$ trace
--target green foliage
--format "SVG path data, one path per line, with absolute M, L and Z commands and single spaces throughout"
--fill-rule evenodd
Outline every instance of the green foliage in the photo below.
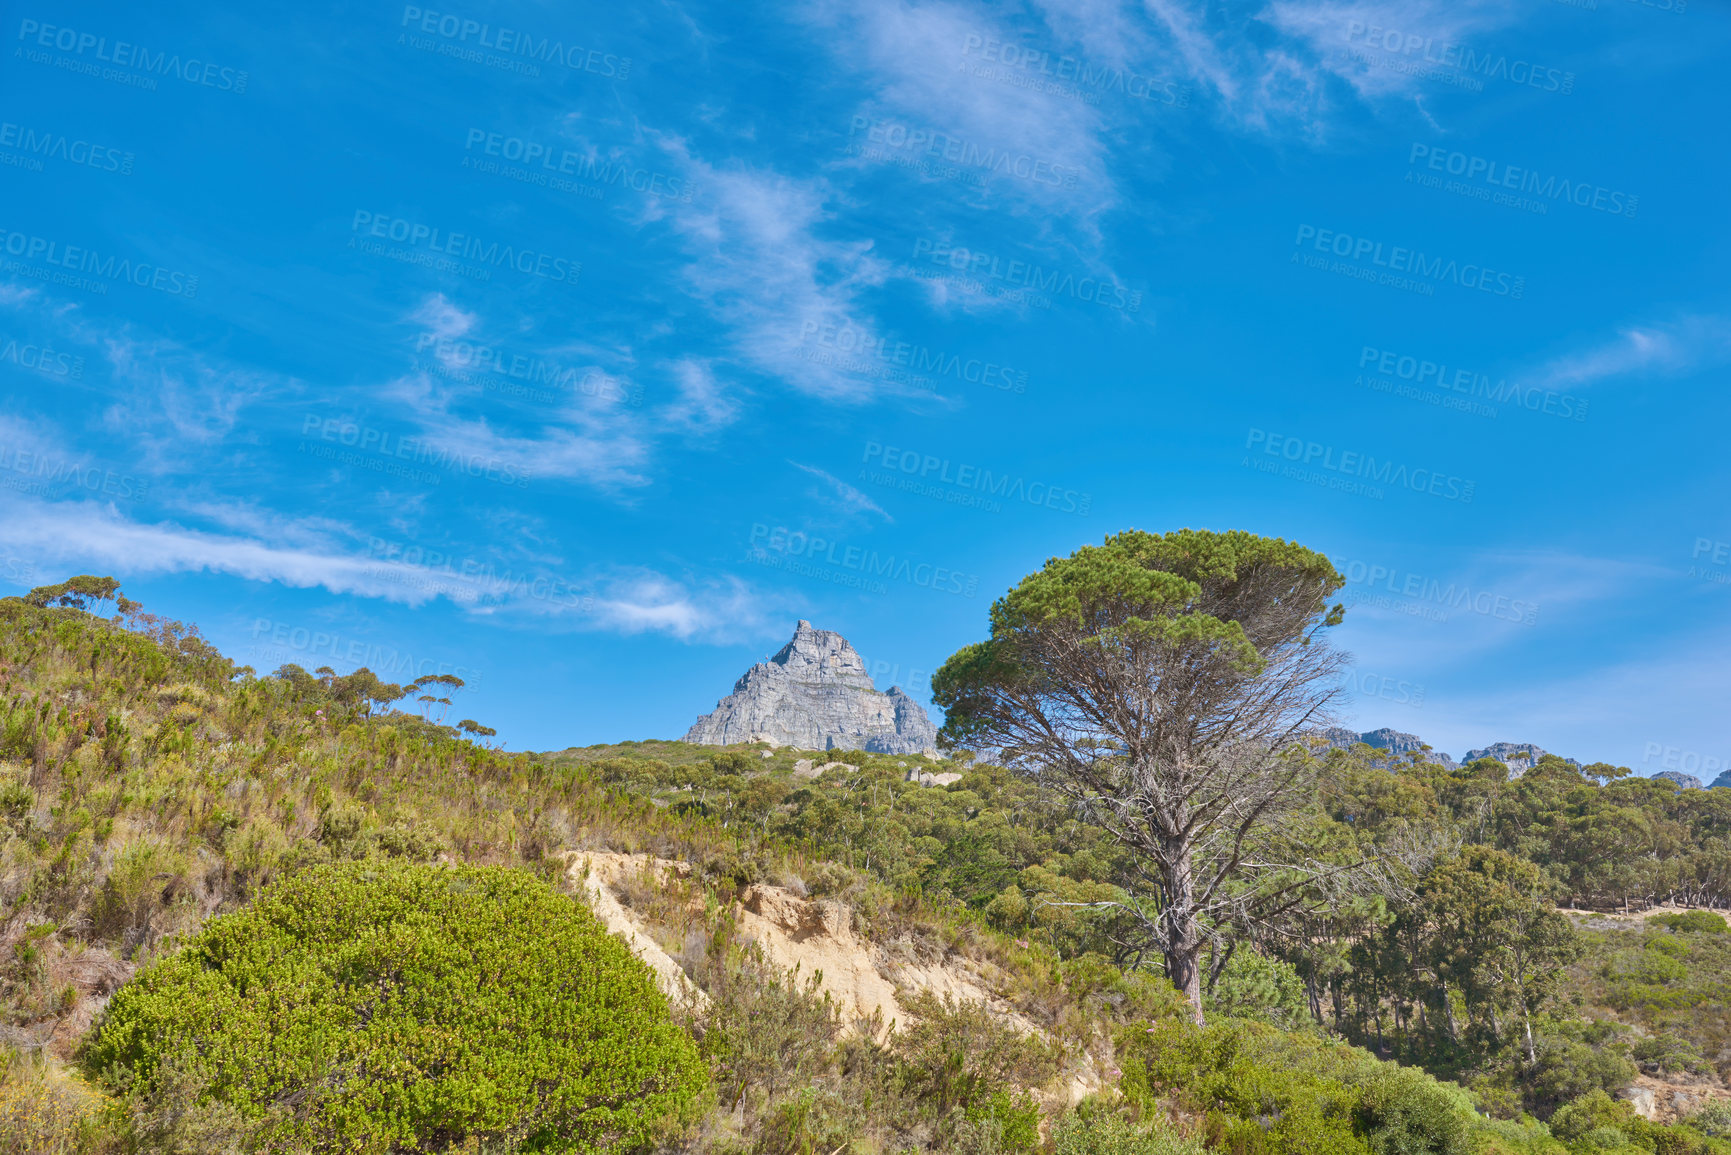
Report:
M 1731 1098 L 1717 1098 L 1710 1101 L 1699 1110 L 1685 1120 L 1692 1127 L 1711 1137 L 1720 1138 L 1731 1137 Z
M 1374 1152 L 1378 1155 L 1465 1155 L 1476 1119 L 1470 1097 L 1459 1088 L 1445 1084 L 1418 1070 L 1390 1066 L 1359 1050 L 1250 1023 L 1215 1024 L 1202 1029 L 1177 1021 L 1119 1033 L 1124 1095 L 1147 1111 L 1165 1095 L 1176 1095 L 1186 1108 L 1206 1115 L 1210 1146 L 1241 1152 L 1285 1152 L 1289 1151 Z
M 1127 1119 L 1122 1113 L 1111 1111 L 1092 1101 L 1084 1101 L 1076 1110 L 1064 1116 L 1052 1130 L 1052 1155 L 1204 1155 L 1206 1149 L 1199 1139 L 1179 1135 L 1160 1116 L 1152 1116 L 1139 1123 Z
M 1637 1129 L 1637 1117 L 1630 1103 L 1613 1099 L 1602 1089 L 1596 1089 L 1560 1107 L 1550 1119 L 1550 1129 L 1555 1137 L 1568 1144 L 1611 1148 L 1626 1145 Z
M 1067 557 L 1052 559 L 992 605 L 990 640 L 962 649 L 933 678 L 934 699 L 947 711 L 946 737 L 960 744 L 980 733 L 994 713 L 991 703 L 999 692 L 1025 683 L 1030 690 L 1043 684 L 1040 655 L 1042 630 L 1075 631 L 1091 646 L 1141 661 L 1160 648 L 1186 652 L 1198 663 L 1218 661 L 1240 674 L 1254 674 L 1265 660 L 1240 623 L 1248 608 L 1279 586 L 1283 601 L 1325 612 L 1326 598 L 1345 584 L 1326 557 L 1292 543 L 1239 531 L 1221 532 L 1186 530 L 1160 535 L 1130 531 L 1107 537 L 1101 546 L 1085 546 Z
M 239 1115 L 256 1142 L 272 1147 L 318 1146 L 358 1152 L 440 1148 L 474 1138 L 549 1151 L 603 1150 L 641 1145 L 666 1118 L 690 1113 L 705 1082 L 695 1047 L 672 1020 L 648 970 L 580 904 L 523 873 L 497 868 L 371 863 L 314 867 L 272 886 L 247 910 L 214 919 L 178 952 L 146 969 L 116 994 L 84 1053 L 86 1067 L 113 1091 L 143 1104 L 170 1091 L 169 1074 L 204 1085 L 194 1101 L 224 1104 Z
M 901 1034 L 897 1043 L 905 1058 L 904 1084 L 934 1103 L 940 1118 L 958 1109 L 975 1122 L 987 1114 L 1004 1121 L 1006 1141 L 1015 1138 L 1031 1148 L 1037 1128 L 1038 1111 L 1020 1088 L 1041 1084 L 1057 1072 L 1056 1056 L 1043 1041 L 1019 1033 L 981 1003 L 957 1002 L 947 995 L 941 999 L 929 991 L 919 991 L 904 1004 L 914 1020 Z
M 1699 1046 L 1687 1039 L 1668 1032 L 1637 1041 L 1630 1047 L 1630 1057 L 1644 1068 L 1654 1073 L 1669 1073 L 1682 1072 L 1705 1073 L 1711 1070 L 1704 1060 Z
M 670 920 L 656 933 L 713 1001 L 684 1011 L 724 1106 L 676 1141 L 693 1152 L 990 1151 L 1032 1144 L 1033 1098 L 1056 1050 L 998 1062 L 1013 1041 L 981 1034 L 967 1007 L 942 1008 L 926 1034 L 849 1033 L 807 975 L 781 976 L 729 936 L 727 912 L 744 887 L 769 880 L 847 902 L 861 936 L 923 961 L 959 952 L 1070 1055 L 1133 1020 L 1180 1017 L 1180 999 L 1115 908 L 1136 882 L 1127 857 L 1040 783 L 965 758 L 932 768 L 966 775 L 944 790 L 907 782 L 908 759 L 857 751 L 817 781 L 792 773 L 799 750 L 712 749 L 656 740 L 518 756 L 465 741 L 486 731 L 387 710 L 409 669 L 339 675 L 290 667 L 263 679 L 225 659 L 188 628 L 118 599 L 119 618 L 0 598 L 0 899 L 15 933 L 0 957 L 0 1027 L 41 1038 L 109 993 L 126 968 L 168 958 L 211 909 L 231 913 L 298 869 L 381 870 L 434 861 L 517 866 L 543 879 L 559 878 L 576 846 L 642 852 L 691 863 L 690 890 L 650 887 L 638 912 Z M 1211 1061 L 1148 1095 L 1146 1073 L 1125 1061 L 1128 1108 L 1083 1127 L 1080 1111 L 1054 1123 L 1053 1140 L 1114 1150 L 1189 1150 L 1160 1121 L 1169 1107 L 1189 1111 L 1215 1146 L 1248 1151 L 1420 1149 L 1446 1130 L 1423 1080 L 1416 1101 L 1372 1076 L 1396 1068 L 1321 1038 L 1327 1032 L 1470 1085 L 1494 1119 L 1470 1124 L 1473 1151 L 1555 1155 L 1563 1149 L 1536 1119 L 1599 1089 L 1614 1099 L 1637 1071 L 1705 1073 L 1697 1056 L 1731 1055 L 1731 941 L 1707 911 L 1620 922 L 1554 914 L 1553 901 L 1601 911 L 1652 900 L 1725 905 L 1731 890 L 1730 792 L 1660 790 L 1618 768 L 1545 761 L 1518 780 L 1490 760 L 1455 770 L 1362 747 L 1319 754 L 1321 788 L 1299 816 L 1342 856 L 1394 847 L 1463 846 L 1401 882 L 1416 899 L 1329 897 L 1276 949 L 1241 942 L 1214 993 L 1209 1013 L 1257 1020 L 1229 1025 L 1247 1081 L 1234 1093 Z M 148 1086 L 124 1091 L 129 1143 L 140 1150 L 228 1151 L 264 1124 L 230 1104 L 209 1067 L 166 1054 Z M 1578 1150 L 1614 1137 L 1657 1152 L 1720 1153 L 1706 1119 L 1699 1128 L 1589 1127 Z M 1523 1016 L 1530 1019 L 1536 1054 L 1527 1060 Z
M 1205 1003 L 1209 1013 L 1242 1018 L 1256 1018 L 1291 1031 L 1310 1025 L 1311 1017 L 1302 979 L 1291 964 L 1245 947 L 1233 952 Z
M 1689 911 L 1648 916 L 1647 922 L 1668 928 L 1674 931 L 1715 934 L 1724 934 L 1731 930 L 1723 916 L 1715 912 L 1702 910 Z

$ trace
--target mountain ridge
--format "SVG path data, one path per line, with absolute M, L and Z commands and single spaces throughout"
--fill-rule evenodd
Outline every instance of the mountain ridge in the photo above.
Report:
M 791 639 L 770 660 L 754 664 L 736 682 L 732 692 L 693 724 L 683 740 L 698 745 L 726 745 L 763 741 L 773 745 L 819 750 L 859 750 L 891 754 L 936 754 L 937 732 L 924 707 L 895 685 L 885 693 L 877 690 L 857 650 L 837 632 L 817 629 L 801 618 Z

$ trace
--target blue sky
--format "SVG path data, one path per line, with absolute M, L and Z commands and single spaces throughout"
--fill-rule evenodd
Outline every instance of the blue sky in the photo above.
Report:
M 1731 18 L 1699 0 L 1485 3 L 885 3 L 424 6 L 10 5 L 0 130 L 0 584 L 11 593 L 76 572 L 112 572 L 150 609 L 189 619 L 240 661 L 456 672 L 470 681 L 457 706 L 519 749 L 680 734 L 803 617 L 849 636 L 878 676 L 927 700 L 929 671 L 984 631 L 990 601 L 1044 560 L 1123 529 L 1244 528 L 1326 551 L 1351 579 L 1338 643 L 1357 659 L 1341 705 L 1352 723 L 1412 730 L 1449 753 L 1505 739 L 1650 771 L 1726 766 L 1731 547 L 1724 384 L 1731 353 L 1722 121 Z

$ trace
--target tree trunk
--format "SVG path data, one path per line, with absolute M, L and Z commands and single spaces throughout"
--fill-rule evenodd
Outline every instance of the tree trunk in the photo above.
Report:
M 1532 1028 L 1529 1008 L 1524 989 L 1524 982 L 1517 977 L 1517 990 L 1522 1018 L 1528 1062 L 1530 1068 L 1537 1065 L 1536 1048 Z
M 1197 1025 L 1204 1025 L 1199 959 L 1199 948 L 1195 945 L 1186 946 L 1179 945 L 1165 953 L 1168 975 L 1173 983 L 1190 1003 L 1193 1019 Z
M 1194 907 L 1194 881 L 1189 846 L 1170 847 L 1166 863 L 1166 903 L 1162 916 L 1165 926 L 1163 950 L 1169 978 L 1190 1003 L 1193 1019 L 1198 1026 L 1204 1025 L 1200 967 L 1199 962 L 1201 938 Z

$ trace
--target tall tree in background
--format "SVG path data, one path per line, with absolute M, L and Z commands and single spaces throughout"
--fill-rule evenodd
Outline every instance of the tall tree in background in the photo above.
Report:
M 1057 790 L 1131 852 L 1133 902 L 1126 907 L 1202 1021 L 1201 947 L 1230 926 L 1244 929 L 1297 905 L 1321 870 L 1291 840 L 1282 823 L 1308 804 L 1315 763 L 1297 747 L 1302 735 L 1322 724 L 1339 686 L 1342 660 L 1319 636 L 1344 613 L 1327 603 L 1344 582 L 1326 557 L 1295 544 L 1245 532 L 1182 531 L 1158 536 L 1131 530 L 1049 562 L 992 605 L 990 638 L 952 655 L 933 680 L 935 700 L 946 709 L 945 743 L 988 748 L 1007 766 Z

